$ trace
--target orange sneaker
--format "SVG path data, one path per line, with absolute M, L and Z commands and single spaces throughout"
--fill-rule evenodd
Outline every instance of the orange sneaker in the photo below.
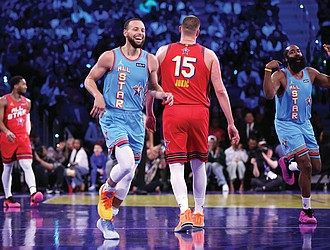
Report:
M 204 214 L 196 213 L 197 214 L 193 213 L 192 215 L 193 227 L 196 228 L 204 228 Z
M 181 232 L 186 231 L 192 229 L 193 225 L 191 214 L 191 210 L 189 208 L 183 213 L 179 214 L 180 219 L 179 224 L 175 227 L 174 231 L 177 232 Z
M 111 220 L 113 216 L 112 213 L 112 203 L 114 196 L 114 192 L 103 191 L 105 187 L 105 184 L 103 184 L 99 190 L 99 196 L 98 209 L 98 213 L 101 218 L 105 220 Z

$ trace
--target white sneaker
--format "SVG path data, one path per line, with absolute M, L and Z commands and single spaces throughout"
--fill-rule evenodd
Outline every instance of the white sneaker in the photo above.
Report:
M 104 220 L 100 218 L 97 222 L 97 227 L 103 234 L 104 239 L 111 240 L 116 240 L 120 238 L 119 234 L 115 231 L 113 223 L 109 220 Z
M 225 183 L 222 187 L 222 192 L 224 193 L 228 193 L 229 191 L 229 186 L 226 184 Z
M 93 185 L 89 187 L 88 190 L 90 192 L 94 192 L 96 189 L 94 185 Z

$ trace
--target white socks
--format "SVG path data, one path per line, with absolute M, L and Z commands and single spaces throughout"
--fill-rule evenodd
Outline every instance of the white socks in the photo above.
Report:
M 174 164 L 169 164 L 170 172 L 170 179 L 172 187 L 176 200 L 179 205 L 180 208 L 180 212 L 183 213 L 189 208 L 188 203 L 188 193 L 187 188 L 184 177 L 184 164 L 182 163 L 176 163 Z
M 306 198 L 302 197 L 302 203 L 303 209 L 307 209 L 306 210 L 311 208 L 311 198 L 310 197 Z
M 193 173 L 193 190 L 195 205 L 194 213 L 198 213 L 203 214 L 203 210 L 205 201 L 205 197 L 207 182 L 207 178 L 205 166 L 205 163 L 195 159 L 191 161 L 191 166 Z
M 36 186 L 36 182 L 34 173 L 32 169 L 32 159 L 22 159 L 24 160 L 19 160 L 19 163 L 24 172 L 25 180 L 29 188 L 30 193 L 31 195 L 37 192 Z

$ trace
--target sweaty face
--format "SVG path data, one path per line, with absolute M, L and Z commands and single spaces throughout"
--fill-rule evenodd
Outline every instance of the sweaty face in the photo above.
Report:
M 298 73 L 299 72 L 306 67 L 305 57 L 301 56 L 298 55 L 293 57 L 288 57 L 288 64 L 291 69 L 294 73 Z
M 144 24 L 140 21 L 131 21 L 126 31 L 126 37 L 129 43 L 135 48 L 142 48 L 144 44 L 145 40 L 145 29 Z

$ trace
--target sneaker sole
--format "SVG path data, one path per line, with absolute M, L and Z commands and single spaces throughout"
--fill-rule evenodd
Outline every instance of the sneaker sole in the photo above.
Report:
M 289 173 L 288 173 L 286 165 L 284 161 L 284 157 L 281 157 L 278 162 L 280 167 L 282 171 L 282 176 L 285 182 L 290 185 L 293 185 L 295 180 L 294 179 L 294 175 L 292 172 L 292 176 L 290 179 Z
M 193 228 L 193 224 L 191 223 L 187 223 L 183 224 L 180 228 L 177 229 L 176 227 L 174 230 L 174 232 L 184 232 L 192 229 Z
M 118 234 L 113 237 L 106 237 L 104 231 L 101 220 L 101 219 L 102 218 L 98 219 L 97 223 L 97 227 L 102 233 L 105 240 L 119 240 L 120 238 L 118 233 L 116 232 Z

